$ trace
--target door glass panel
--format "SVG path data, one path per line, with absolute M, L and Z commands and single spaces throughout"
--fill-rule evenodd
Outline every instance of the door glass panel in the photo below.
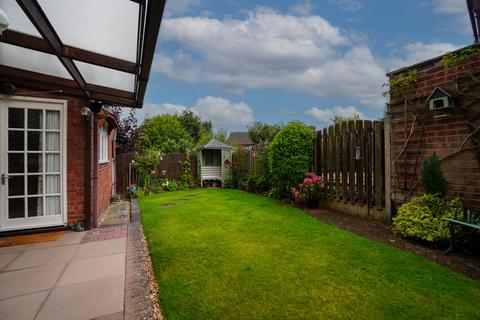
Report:
M 43 171 L 42 164 L 42 159 L 43 157 L 41 153 L 39 154 L 28 154 L 27 158 L 28 163 L 27 168 L 28 166 L 28 172 L 31 173 L 40 173 Z
M 24 153 L 17 153 L 13 154 L 12 153 L 8 154 L 8 172 L 11 173 L 24 173 Z
M 28 110 L 27 127 L 30 129 L 42 129 L 43 125 L 43 110 Z
M 60 155 L 58 154 L 46 154 L 46 172 L 60 172 Z
M 8 150 L 11 151 L 23 151 L 24 149 L 24 131 L 9 131 L 8 134 Z
M 41 151 L 42 149 L 42 132 L 28 132 L 28 150 L 31 151 Z
M 47 111 L 46 114 L 46 129 L 53 130 L 59 130 L 60 128 L 60 112 L 58 111 Z
M 34 176 L 28 176 L 28 186 L 27 184 L 28 193 L 29 195 L 33 195 L 42 194 L 43 192 L 43 179 L 41 175 L 36 175 Z
M 60 193 L 60 176 L 58 175 L 47 175 L 46 178 L 46 194 L 56 194 Z
M 11 128 L 24 128 L 24 109 L 16 108 L 9 108 L 8 111 L 8 127 Z
M 28 198 L 28 217 L 42 216 L 43 214 L 43 197 L 37 197 L 33 198 Z
M 61 210 L 60 209 L 60 196 L 47 196 L 45 199 L 45 215 L 60 215 Z
M 49 151 L 60 151 L 60 133 L 58 132 L 47 132 L 46 135 L 46 150 Z
M 10 176 L 8 182 L 8 195 L 11 196 L 20 196 L 25 194 L 25 180 L 23 175 L 21 176 Z
M 26 217 L 25 216 L 25 203 L 24 198 L 19 198 L 15 199 L 9 199 L 8 204 L 9 208 L 8 209 L 8 215 L 9 219 L 22 218 Z

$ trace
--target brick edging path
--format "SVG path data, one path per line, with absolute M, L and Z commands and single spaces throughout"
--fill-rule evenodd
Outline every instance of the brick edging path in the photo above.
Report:
M 128 225 L 128 230 L 126 256 L 125 293 L 124 319 L 163 319 L 160 310 L 157 298 L 157 289 L 146 242 L 141 222 L 140 210 L 136 199 L 131 199 L 131 209 L 130 222 Z

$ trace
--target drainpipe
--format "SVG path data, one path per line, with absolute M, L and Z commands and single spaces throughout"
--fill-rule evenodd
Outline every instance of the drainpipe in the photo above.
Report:
M 91 177 L 90 179 L 92 187 L 91 194 L 90 203 L 91 209 L 90 224 L 92 228 L 97 228 L 98 210 L 97 206 L 98 190 L 98 173 L 99 169 L 98 142 L 98 127 L 97 123 L 98 119 L 98 113 L 92 113 L 92 119 L 90 131 L 91 133 L 91 141 L 92 145 L 91 150 L 91 161 L 92 165 L 91 172 Z

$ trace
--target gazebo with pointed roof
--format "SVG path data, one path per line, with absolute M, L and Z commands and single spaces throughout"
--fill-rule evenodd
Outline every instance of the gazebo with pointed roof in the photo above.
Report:
M 201 186 L 210 186 L 217 187 L 224 186 L 226 180 L 230 178 L 230 164 L 232 160 L 232 153 L 233 147 L 222 142 L 216 139 L 212 139 L 207 143 L 199 148 L 198 149 L 198 171 L 200 183 Z

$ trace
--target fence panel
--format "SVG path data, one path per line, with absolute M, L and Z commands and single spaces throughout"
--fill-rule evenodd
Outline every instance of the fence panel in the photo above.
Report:
M 128 187 L 132 184 L 131 180 L 136 181 L 136 177 L 131 177 L 130 166 L 131 162 L 134 158 L 134 153 L 125 153 L 123 154 L 116 155 L 116 163 L 115 161 L 116 167 L 115 169 L 116 173 L 116 194 L 126 198 Z M 135 178 L 135 180 L 132 179 Z
M 370 212 L 370 208 L 375 207 L 380 210 L 384 208 L 385 191 L 384 148 L 384 127 L 382 121 L 373 121 L 353 120 L 334 125 L 317 132 L 316 152 L 317 156 L 317 172 L 323 176 L 325 188 L 321 199 L 328 202 L 340 203 L 344 206 L 350 206 L 363 207 L 362 211 Z

